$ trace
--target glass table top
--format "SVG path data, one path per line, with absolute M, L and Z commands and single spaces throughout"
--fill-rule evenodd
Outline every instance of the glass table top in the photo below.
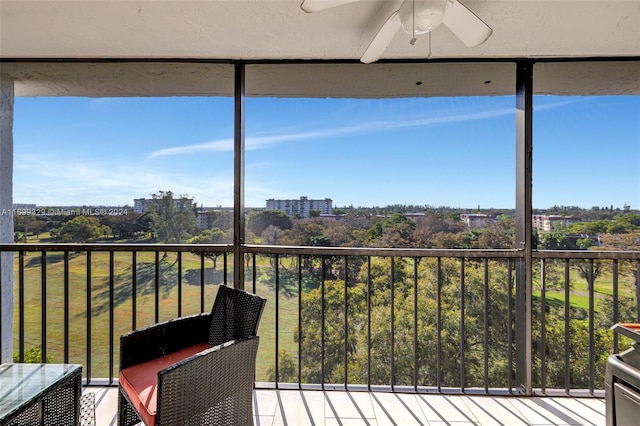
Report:
M 82 369 L 82 365 L 68 364 L 36 364 L 11 363 L 7 364 L 0 364 L 0 419 L 4 418 L 43 393 L 50 387 L 66 377 L 73 374 Z

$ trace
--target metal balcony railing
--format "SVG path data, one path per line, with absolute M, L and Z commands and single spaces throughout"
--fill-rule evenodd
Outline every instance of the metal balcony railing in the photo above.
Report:
M 639 321 L 638 282 L 640 275 L 640 252 L 568 251 L 534 251 L 529 313 L 516 310 L 515 264 L 524 258 L 521 250 L 446 250 L 257 246 L 242 246 L 245 288 L 269 298 L 260 327 L 261 345 L 258 357 L 257 386 L 282 388 L 367 389 L 419 392 L 523 393 L 515 378 L 519 368 L 515 335 L 529 332 L 533 343 L 530 374 L 537 394 L 581 392 L 596 396 L 603 387 L 605 358 L 631 343 L 612 334 L 608 327 L 617 322 Z M 14 347 L 18 361 L 82 363 L 87 384 L 114 384 L 117 377 L 119 336 L 130 330 L 178 316 L 209 311 L 218 285 L 233 285 L 233 245 L 4 244 L 0 251 L 14 253 Z M 517 320 L 529 314 L 531 327 L 521 326 L 529 322 Z

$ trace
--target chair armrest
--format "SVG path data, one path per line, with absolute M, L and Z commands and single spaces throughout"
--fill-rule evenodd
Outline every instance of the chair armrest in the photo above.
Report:
M 211 320 L 210 314 L 200 314 L 182 317 L 135 330 L 120 337 L 120 370 L 144 362 L 154 359 L 198 343 L 207 343 Z
M 225 424 L 222 419 L 228 422 L 230 417 L 239 424 L 251 424 L 253 387 L 255 382 L 255 365 L 259 341 L 258 335 L 247 338 L 229 341 L 201 352 L 159 372 L 158 379 L 157 424 L 203 424 L 205 417 L 212 424 Z

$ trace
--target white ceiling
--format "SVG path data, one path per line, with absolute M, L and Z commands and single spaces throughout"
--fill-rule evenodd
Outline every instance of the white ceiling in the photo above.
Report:
M 304 65 L 255 64 L 247 67 L 247 93 L 256 95 L 363 96 L 431 96 L 441 94 L 490 94 L 513 93 L 514 63 L 419 63 L 391 64 L 383 60 L 420 60 L 429 57 L 428 36 L 421 36 L 415 47 L 410 44 L 410 36 L 400 31 L 385 51 L 381 63 L 368 65 L 357 62 L 382 22 L 399 6 L 402 0 L 364 0 L 309 14 L 300 9 L 301 0 L 236 0 L 226 1 L 190 0 L 106 0 L 0 0 L 0 61 L 0 72 L 16 80 L 16 94 L 23 96 L 49 95 L 124 96 L 175 94 L 232 94 L 233 68 L 229 65 L 197 62 L 215 60 L 290 60 L 351 61 L 355 63 Z M 460 0 L 494 29 L 487 43 L 467 49 L 444 24 L 432 31 L 430 57 L 436 61 L 466 59 L 486 61 L 513 58 L 553 59 L 562 58 L 636 58 L 629 62 L 565 62 L 540 64 L 536 70 L 536 91 L 543 93 L 640 93 L 640 0 Z M 96 64 L 21 62 L 46 59 L 101 60 Z M 161 61 L 153 63 L 108 63 L 112 59 L 134 61 L 138 59 Z M 168 64 L 164 60 L 185 62 Z
M 256 59 L 358 59 L 381 24 L 402 0 L 364 0 L 309 14 L 300 9 L 301 0 L 234 0 L 228 1 L 184 0 L 164 1 L 104 0 L 64 1 L 0 0 L 0 57 L 9 58 L 179 58 Z M 486 43 L 474 48 L 467 48 L 443 24 L 432 32 L 431 54 L 432 58 L 469 58 L 635 56 L 640 54 L 640 0 L 461 0 L 466 6 L 493 28 L 493 34 Z M 428 36 L 422 36 L 414 47 L 409 44 L 411 36 L 400 31 L 385 52 L 383 59 L 425 58 L 428 53 Z

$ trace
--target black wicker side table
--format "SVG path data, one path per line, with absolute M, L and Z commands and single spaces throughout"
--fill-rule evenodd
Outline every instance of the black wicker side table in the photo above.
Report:
M 16 364 L 0 364 L 0 426 L 34 425 L 43 426 L 78 425 L 80 418 L 80 401 L 82 390 L 81 386 L 82 366 L 66 364 Z

